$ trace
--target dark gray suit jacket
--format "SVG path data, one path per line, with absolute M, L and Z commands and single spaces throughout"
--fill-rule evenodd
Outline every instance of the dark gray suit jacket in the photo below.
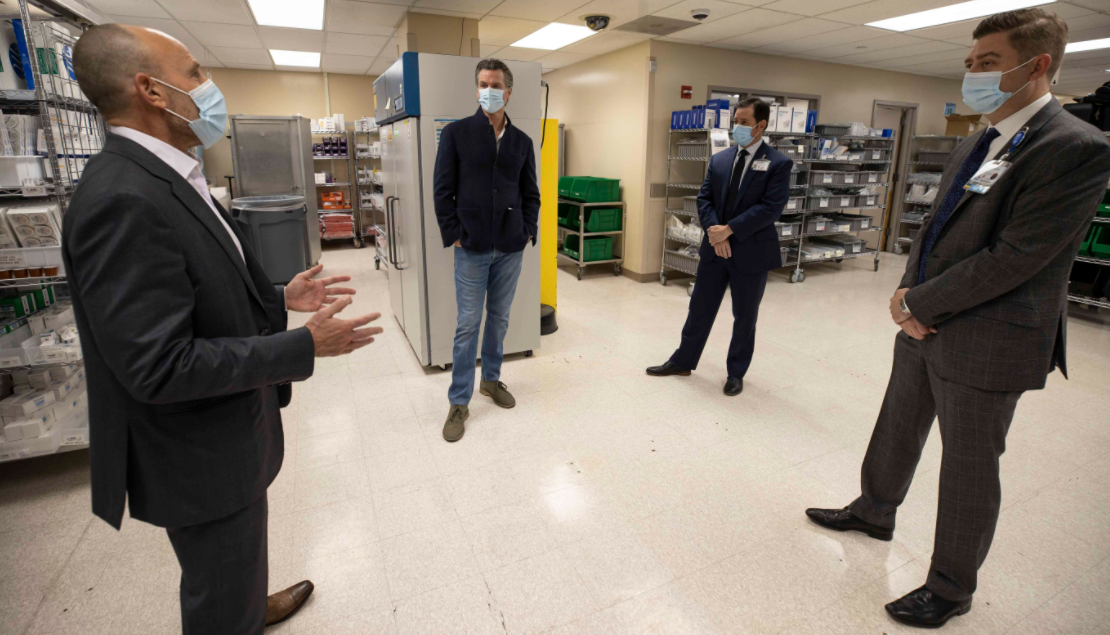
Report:
M 1013 165 L 985 195 L 965 193 L 941 233 L 926 264 L 927 281 L 917 285 L 922 240 L 915 241 L 901 288 L 910 287 L 904 300 L 917 320 L 939 331 L 925 340 L 926 358 L 943 379 L 989 391 L 1022 391 L 1044 388 L 1047 375 L 1057 366 L 1066 375 L 1066 285 L 1075 255 L 1110 179 L 1110 148 L 1103 132 L 1069 114 L 1053 99 L 1030 119 L 1028 135 L 1012 159 Z M 920 234 L 925 237 L 937 208 L 960 166 L 980 138 L 981 132 L 960 143 L 945 166 L 937 201 Z
M 133 518 L 170 528 L 194 525 L 223 517 L 243 508 L 263 495 L 281 467 L 284 447 L 279 404 L 288 402 L 289 382 L 309 378 L 314 369 L 314 343 L 306 328 L 287 331 L 284 302 L 241 237 L 245 263 L 227 232 L 197 191 L 161 160 L 134 141 L 110 134 L 102 152 L 89 161 L 64 219 L 63 252 L 87 369 L 93 513 L 119 528 L 126 500 Z

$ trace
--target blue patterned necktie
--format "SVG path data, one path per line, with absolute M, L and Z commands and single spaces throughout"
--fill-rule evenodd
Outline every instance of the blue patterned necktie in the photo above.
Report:
M 924 283 L 926 279 L 926 264 L 937 239 L 944 226 L 964 194 L 964 187 L 979 168 L 987 156 L 991 142 L 1001 134 L 993 127 L 985 131 L 974 148 L 961 165 L 940 206 L 926 236 L 919 262 L 918 284 Z

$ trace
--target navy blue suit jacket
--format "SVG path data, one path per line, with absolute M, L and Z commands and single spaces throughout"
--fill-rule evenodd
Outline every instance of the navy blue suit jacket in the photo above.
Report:
M 743 177 L 739 199 L 734 210 L 725 210 L 727 191 L 738 146 L 734 146 L 713 156 L 710 161 L 708 172 L 697 198 L 699 219 L 704 229 L 728 223 L 734 233 L 729 239 L 732 252 L 732 265 L 742 273 L 757 273 L 781 267 L 781 255 L 775 223 L 780 217 L 789 197 L 790 176 L 793 163 L 788 157 L 763 142 L 752 159 L 752 163 L 762 159 L 771 161 L 766 171 L 755 171 L 750 165 Z M 717 258 L 706 233 L 700 249 L 701 259 Z
M 460 239 L 462 247 L 472 251 L 488 251 L 495 248 L 504 254 L 523 251 L 531 235 L 533 244 L 538 235 L 540 199 L 533 142 L 527 134 L 515 127 L 506 114 L 506 124 L 498 151 L 494 129 L 480 107 L 473 116 L 450 123 L 442 130 L 434 171 L 434 205 L 445 249 Z

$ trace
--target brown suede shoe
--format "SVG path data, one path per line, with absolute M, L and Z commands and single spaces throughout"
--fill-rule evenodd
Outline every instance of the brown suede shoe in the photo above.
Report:
M 451 405 L 443 430 L 443 438 L 449 442 L 455 442 L 463 437 L 465 430 L 465 422 L 469 416 L 469 411 L 468 406 L 460 405 Z
M 301 608 L 314 589 L 313 582 L 305 580 L 284 590 L 269 596 L 267 601 L 266 626 L 277 624 L 287 620 Z
M 480 381 L 480 394 L 491 397 L 495 404 L 506 409 L 515 407 L 516 403 L 515 399 L 509 392 L 505 383 L 498 381 L 490 382 Z

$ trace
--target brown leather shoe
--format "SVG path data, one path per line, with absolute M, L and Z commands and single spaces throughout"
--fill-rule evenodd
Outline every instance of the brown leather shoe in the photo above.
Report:
M 301 608 L 314 589 L 313 582 L 305 580 L 284 590 L 269 596 L 267 601 L 266 626 L 277 624 L 287 620 Z

